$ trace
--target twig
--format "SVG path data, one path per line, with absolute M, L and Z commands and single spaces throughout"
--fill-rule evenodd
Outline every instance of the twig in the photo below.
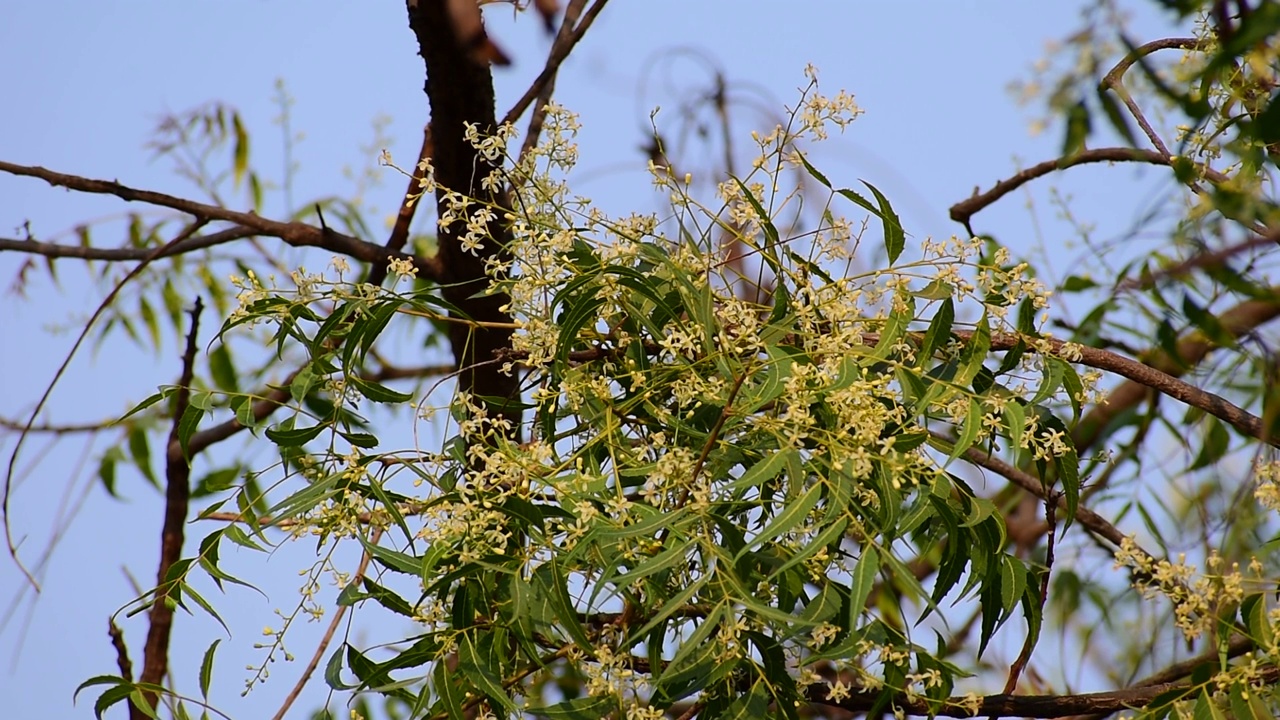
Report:
M 550 50 L 545 68 L 553 68 L 537 93 L 527 131 L 520 150 L 516 166 L 522 166 L 524 158 L 536 145 L 539 139 L 546 113 L 546 107 L 554 91 L 559 65 L 568 55 L 576 41 L 572 39 L 578 18 L 587 0 L 570 0 L 558 32 Z M 541 74 L 534 84 L 543 78 Z
M 123 633 L 113 620 L 109 620 L 108 634 L 116 654 L 117 666 L 121 677 L 127 680 L 132 680 L 133 676 L 132 664 L 129 657 L 127 646 L 123 637 Z M 133 710 L 131 706 L 131 719 L 133 716 Z
M 25 422 L 6 418 L 0 418 L 0 428 L 31 433 L 50 434 L 57 435 L 99 432 L 110 428 L 117 422 L 117 418 L 93 423 L 59 425 L 53 424 L 33 424 L 28 428 Z
M 1172 156 L 1160 137 L 1154 130 L 1146 119 L 1143 113 L 1123 84 L 1123 76 L 1133 65 L 1154 52 L 1165 49 L 1196 49 L 1201 45 L 1196 38 L 1166 38 L 1147 43 L 1134 49 L 1121 60 L 1105 75 L 1100 83 L 1100 88 L 1112 90 L 1117 94 L 1138 123 L 1144 133 L 1158 151 L 1167 158 Z
M 299 696 L 320 662 L 348 610 L 348 606 L 339 606 L 311 658 L 297 681 L 273 717 L 273 720 L 282 720 L 289 709 Z M 360 584 L 373 557 L 367 549 L 363 554 L 355 572 L 350 579 L 350 584 Z M 382 527 L 375 527 L 368 541 L 373 545 L 377 545 L 383 533 Z
M 173 620 L 173 609 L 167 600 L 177 581 L 168 578 L 169 570 L 181 555 L 190 496 L 190 458 L 179 453 L 178 457 L 169 456 L 166 463 L 166 501 L 161 537 L 161 551 L 157 574 L 157 585 L 149 616 L 149 628 L 144 651 L 143 666 L 138 683 L 157 685 L 163 682 L 168 666 L 168 652 Z M 191 326 L 187 336 L 178 391 L 174 400 L 170 444 L 178 443 L 181 422 L 189 403 L 191 385 L 193 380 L 199 318 L 204 306 L 202 301 L 198 296 L 190 313 Z M 144 690 L 142 697 L 148 707 L 154 709 L 158 699 L 156 693 Z M 144 709 L 131 705 L 131 714 L 142 714 Z
M 96 321 L 111 304 L 123 288 L 136 277 L 169 247 L 184 242 L 208 222 L 207 218 L 197 216 L 196 220 L 164 246 L 154 249 L 120 280 L 100 303 L 86 322 L 33 409 L 9 456 L 0 501 L 0 520 L 3 524 L 7 548 L 10 556 L 31 586 L 39 592 L 39 583 L 18 557 L 18 549 L 12 535 L 10 504 L 13 479 L 18 457 L 28 434 L 28 430 L 34 423 L 83 342 Z M 10 164 L 0 161 L 0 171 Z
M 573 29 L 561 48 L 557 50 L 554 44 L 543 70 L 531 84 L 522 97 L 516 101 L 502 118 L 500 124 L 512 123 L 522 115 L 529 106 L 541 93 L 544 86 L 553 80 L 560 66 L 587 31 L 608 0 L 597 0 L 584 14 L 581 20 Z M 555 43 L 559 43 L 559 34 Z
M 432 157 L 434 148 L 431 127 L 429 123 L 424 126 L 422 144 L 418 160 L 410 174 L 408 186 L 402 199 L 395 223 L 384 247 L 390 251 L 403 251 L 407 243 L 410 227 L 420 201 L 420 184 L 424 177 L 424 169 Z M 379 263 L 372 266 L 366 279 L 367 284 L 380 285 L 386 278 L 388 265 L 384 263 Z

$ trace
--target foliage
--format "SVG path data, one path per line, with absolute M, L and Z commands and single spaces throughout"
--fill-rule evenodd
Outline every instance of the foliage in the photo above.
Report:
M 1274 351 L 1263 325 L 1280 314 L 1280 299 L 1265 276 L 1280 226 L 1269 190 L 1280 137 L 1275 55 L 1280 4 L 1165 3 L 1196 22 L 1197 35 L 1138 44 L 1121 33 L 1114 59 L 1097 38 L 1114 27 L 1113 6 L 1100 2 L 1073 41 L 1082 61 L 1045 83 L 1064 132 L 1063 153 L 951 208 L 966 235 L 941 241 L 913 239 L 880 189 L 829 178 L 808 150 L 861 113 L 850 94 L 823 95 L 814 70 L 787 122 L 752 138 L 758 157 L 706 200 L 666 157 L 650 164 L 654 184 L 670 195 L 670 214 L 609 217 L 571 191 L 577 117 L 554 103 L 539 104 L 537 132 L 475 118 L 458 137 L 483 172 L 459 188 L 428 152 L 411 173 L 405 211 L 436 196 L 440 255 L 341 244 L 371 268 L 357 278 L 341 254 L 320 274 L 285 267 L 272 277 L 235 258 L 230 290 L 212 273 L 223 261 L 202 250 L 198 277 L 223 321 L 201 377 L 189 350 L 181 383 L 163 387 L 124 418 L 121 444 L 102 458 L 101 480 L 114 491 L 117 463 L 133 462 L 152 483 L 205 502 L 198 517 L 223 522 L 132 608 L 156 619 L 175 606 L 218 615 L 196 581 L 242 585 L 219 561 L 226 546 L 266 553 L 279 544 L 313 537 L 318 555 L 297 610 L 275 631 L 249 686 L 261 679 L 296 618 L 324 614 L 317 592 L 338 547 L 357 544 L 365 559 L 343 582 L 336 607 L 397 615 L 411 634 L 372 646 L 320 647 L 329 687 L 383 698 L 392 717 L 753 717 L 850 712 L 957 716 L 1109 714 L 1130 706 L 1145 716 L 1270 718 L 1279 706 L 1272 517 L 1280 503 Z M 1148 163 L 1167 170 L 1177 212 L 1151 252 L 1090 244 L 1102 280 L 1081 270 L 1050 289 L 1050 273 L 974 227 L 974 217 L 1016 187 L 1054 171 L 1102 161 Z M 1097 695 L 1026 693 L 1037 650 L 1048 637 L 1062 650 L 1098 643 L 1098 629 L 1138 637 L 1098 667 L 1122 689 Z M 404 369 L 387 357 L 392 333 L 459 348 L 488 330 L 509 333 L 509 344 L 469 365 Z M 150 262 L 191 263 L 177 248 L 213 219 L 296 240 L 235 213 L 152 198 L 197 218 L 170 242 L 165 224 L 139 228 L 131 244 Z M 168 127 L 232 145 L 232 182 L 262 198 L 240 118 L 217 106 Z M 270 463 L 219 466 L 192 484 L 172 472 L 241 428 L 273 449 Z M 135 286 L 140 317 L 158 346 L 157 291 L 173 328 L 193 344 L 171 276 L 144 272 Z M 122 702 L 146 714 L 164 694 L 180 717 L 188 703 L 157 681 L 102 675 L 97 711 Z M 519 379 L 520 397 L 485 395 L 475 365 Z M 394 448 L 374 416 L 414 424 L 414 448 Z M 995 666 L 986 652 L 999 632 L 1021 649 L 1011 666 Z M 368 235 L 356 206 L 329 203 L 351 236 Z M 484 275 L 469 279 L 440 264 L 452 246 Z M 151 445 L 167 430 L 165 483 L 153 472 Z M 104 304 L 107 321 L 138 337 L 129 312 Z M 200 692 L 207 699 L 218 642 L 200 666 Z M 495 303 L 503 320 L 477 320 L 471 302 Z M 221 207 L 204 169 L 181 167 Z M 1153 103 L 1176 120 L 1164 131 L 1147 119 Z M 243 361 L 255 344 L 270 351 L 253 372 Z M 60 178 L 58 184 L 94 193 L 92 180 Z M 339 236 L 322 222 L 319 246 Z M 1125 144 L 1091 149 L 1099 136 Z M 456 392 L 439 375 L 464 378 Z

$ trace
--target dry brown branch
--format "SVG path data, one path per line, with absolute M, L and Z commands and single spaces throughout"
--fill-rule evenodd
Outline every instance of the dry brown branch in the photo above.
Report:
M 175 582 L 168 578 L 170 568 L 180 558 L 184 542 L 186 520 L 189 508 L 190 488 L 190 458 L 180 453 L 177 457 L 169 456 L 166 463 L 166 497 L 161 536 L 161 550 L 157 573 L 157 583 L 149 615 L 149 628 L 144 648 L 143 667 L 137 682 L 144 684 L 161 685 L 168 670 L 168 652 L 173 620 L 173 608 L 167 600 Z M 182 370 L 174 403 L 170 440 L 171 445 L 178 442 L 180 424 L 188 405 L 197 349 L 196 341 L 203 304 L 198 296 L 190 313 L 191 323 L 182 360 Z M 142 697 L 148 708 L 156 709 L 158 697 L 156 693 L 144 690 Z M 145 709 L 130 703 L 131 716 L 139 719 L 146 713 Z
M 128 679 L 133 677 L 132 663 L 129 657 L 127 646 L 123 637 L 123 633 L 113 620 L 109 620 L 108 634 L 116 654 L 117 667 L 122 678 Z M 134 713 L 131 705 L 131 720 Z
M 156 192 L 131 188 L 117 182 L 93 179 L 51 171 L 41 167 L 21 165 L 0 161 L 0 171 L 15 175 L 41 179 L 53 186 L 87 193 L 113 195 L 129 202 L 141 202 L 182 212 L 207 221 L 217 220 L 233 223 L 251 232 L 247 234 L 275 237 L 294 247 L 318 247 L 368 263 L 384 263 L 393 258 L 410 260 L 424 278 L 438 278 L 437 264 L 431 260 L 389 250 L 381 246 L 325 228 L 320 228 L 298 222 L 281 222 L 265 218 L 251 212 L 240 212 Z M 171 249 L 167 247 L 149 258 L 161 257 Z
M 559 66 L 577 41 L 574 34 L 575 26 L 587 0 L 570 0 L 562 23 L 550 50 L 545 68 L 550 68 L 551 72 L 544 81 L 541 74 L 532 84 L 537 86 L 541 80 L 541 87 L 536 94 L 536 101 L 518 157 L 517 166 L 522 165 L 522 161 L 538 142 L 545 117 L 547 104 L 553 95 Z M 594 16 L 586 21 L 588 25 Z
M 543 70 L 521 97 L 514 103 L 501 120 L 502 124 L 515 122 L 542 92 L 543 87 L 548 83 L 552 82 L 560 66 L 590 27 L 608 0 L 597 0 L 584 14 L 581 20 L 573 29 L 563 46 L 557 50 L 555 46 L 549 55 Z M 558 35 L 556 43 L 560 43 Z

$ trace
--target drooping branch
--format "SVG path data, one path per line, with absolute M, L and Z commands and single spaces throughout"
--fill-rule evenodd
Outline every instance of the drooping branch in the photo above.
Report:
M 438 278 L 437 264 L 431 260 L 399 252 L 326 228 L 321 228 L 299 222 L 282 222 L 268 219 L 251 212 L 241 212 L 156 192 L 132 188 L 113 181 L 108 181 L 55 172 L 41 167 L 21 165 L 0 161 L 0 171 L 15 175 L 41 179 L 53 186 L 87 193 L 113 195 L 129 202 L 141 202 L 182 212 L 205 221 L 223 221 L 233 223 L 249 231 L 248 235 L 260 235 L 278 238 L 291 246 L 321 248 L 365 262 L 384 264 L 393 258 L 412 261 L 423 278 Z M 171 248 L 164 248 L 164 254 L 174 254 Z

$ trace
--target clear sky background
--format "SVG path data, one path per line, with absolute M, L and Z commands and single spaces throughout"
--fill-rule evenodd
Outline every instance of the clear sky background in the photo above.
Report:
M 1018 108 L 1007 87 L 1079 23 L 1079 2 L 1010 0 L 813 1 L 809 2 L 613 0 L 562 70 L 556 98 L 582 115 L 580 191 L 611 213 L 660 210 L 638 151 L 655 105 L 670 119 L 683 97 L 670 88 L 707 84 L 707 74 L 696 62 L 672 61 L 663 75 L 645 69 L 686 48 L 718 62 L 733 87 L 747 88 L 776 112 L 795 102 L 806 64 L 817 65 L 825 91 L 850 90 L 867 114 L 810 158 L 839 186 L 870 179 L 892 199 L 912 237 L 948 236 L 962 230 L 946 218 L 949 205 L 1029 164 L 1054 157 L 1062 144 L 1059 128 L 1031 136 L 1031 110 Z M 422 67 L 402 2 L 247 2 L 94 2 L 9 2 L 0 30 L 0 159 L 182 195 L 196 193 L 143 147 L 158 117 L 216 99 L 240 108 L 254 141 L 253 162 L 266 176 L 280 178 L 283 161 L 273 86 L 281 78 L 294 98 L 291 125 L 306 136 L 295 148 L 295 202 L 354 190 L 343 170 L 370 167 L 381 147 L 370 147 L 374 118 L 389 117 L 387 149 L 406 167 L 414 163 L 427 113 Z M 43 592 L 35 598 L 8 557 L 0 565 L 0 698 L 9 717 L 92 717 L 92 691 L 72 707 L 73 687 L 91 676 L 118 672 L 106 632 L 108 615 L 135 595 L 128 576 L 153 583 L 162 497 L 133 474 L 120 478 L 122 500 L 109 499 L 91 472 L 105 445 L 65 441 L 43 456 L 44 438 L 27 443 L 20 467 L 40 462 L 16 489 L 10 505 L 26 561 L 35 562 L 56 535 L 61 543 L 42 572 Z M 60 261 L 60 284 L 34 273 L 25 300 L 6 292 L 25 256 L 0 252 L 0 418 L 24 420 L 70 347 L 76 328 L 106 292 L 67 260 Z M 298 663 L 275 662 L 271 680 L 242 699 L 243 667 L 262 659 L 250 646 L 264 625 L 279 626 L 272 610 L 296 604 L 297 573 L 314 559 L 314 546 L 302 541 L 275 553 L 267 562 L 227 550 L 225 562 L 259 582 L 263 595 L 239 589 L 207 595 L 224 611 L 233 634 L 219 654 L 213 701 L 238 718 L 273 713 L 312 650 L 320 626 L 308 625 L 289 637 Z M 56 423 L 93 422 L 121 413 L 177 374 L 177 346 L 157 356 L 123 339 L 80 352 L 42 419 Z M 19 237 L 24 221 L 40 239 L 54 240 L 78 223 L 144 208 L 49 188 L 39 181 L 0 175 L 0 237 Z M 1081 168 L 1052 182 L 1074 196 L 1080 216 L 1099 221 L 1099 237 L 1122 234 L 1153 200 L 1160 173 L 1138 168 Z M 1044 182 L 976 217 L 975 227 L 1022 251 L 1052 248 L 1053 269 L 1066 273 L 1084 250 L 1069 246 L 1075 232 L 1044 202 L 1051 183 Z M 540 70 L 550 42 L 532 15 L 512 24 L 509 9 L 490 11 L 490 32 L 517 62 L 495 72 L 500 114 Z M 218 627 L 208 619 L 177 617 L 172 665 L 181 687 L 194 692 L 199 658 Z M 387 640 L 409 630 L 375 609 L 358 619 L 351 636 L 359 643 Z M 381 171 L 384 183 L 365 194 L 378 219 L 395 210 L 405 183 L 389 169 Z M 1137 1 L 1131 30 L 1139 40 L 1161 36 L 1168 25 Z M 290 716 L 303 717 L 326 699 L 319 676 Z M 145 623 L 138 617 L 124 624 L 135 664 L 140 662 Z M 115 245 L 122 236 L 103 230 L 96 241 Z M 0 452 L 12 452 L 13 434 L 0 434 Z M 77 506 L 74 522 L 62 533 L 63 519 Z M 1068 674 L 1079 659 L 1062 658 Z M 276 195 L 267 210 L 284 211 Z

